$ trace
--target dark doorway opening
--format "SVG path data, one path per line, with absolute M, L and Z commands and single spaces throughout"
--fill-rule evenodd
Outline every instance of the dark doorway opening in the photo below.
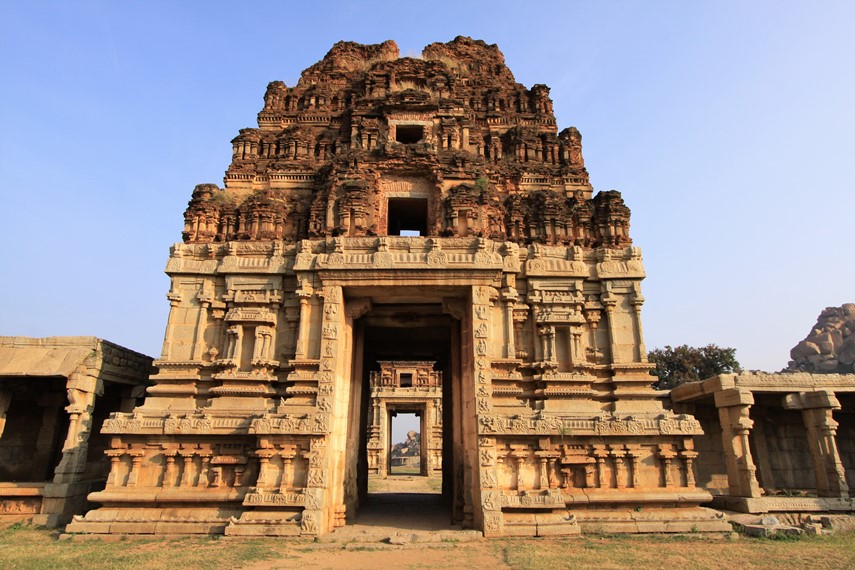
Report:
M 423 236 L 427 234 L 427 218 L 428 208 L 427 199 L 417 198 L 390 198 L 388 202 L 388 225 L 387 234 L 400 236 L 409 235 Z

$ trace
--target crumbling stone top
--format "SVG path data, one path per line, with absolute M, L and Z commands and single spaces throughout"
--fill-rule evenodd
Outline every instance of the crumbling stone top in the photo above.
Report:
M 371 45 L 338 41 L 322 60 L 305 70 L 293 88 L 275 80 L 268 85 L 256 128 L 242 129 L 235 139 L 224 191 L 212 184 L 198 185 L 185 215 L 184 241 L 195 243 L 236 240 L 278 240 L 289 242 L 342 235 L 352 237 L 390 235 L 388 198 L 428 199 L 426 215 L 409 209 L 402 215 L 427 217 L 422 236 L 486 237 L 494 240 L 594 247 L 624 247 L 629 244 L 629 211 L 618 192 L 602 192 L 594 199 L 582 153 L 581 134 L 574 126 L 558 131 L 548 87 L 540 84 L 528 88 L 516 82 L 498 46 L 460 36 L 447 43 L 434 43 L 424 48 L 421 58 L 401 57 L 394 41 Z

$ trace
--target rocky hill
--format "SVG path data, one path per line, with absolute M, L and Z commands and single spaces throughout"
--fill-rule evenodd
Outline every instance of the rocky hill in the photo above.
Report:
M 786 370 L 820 373 L 855 373 L 855 303 L 848 303 L 838 307 L 827 307 L 820 314 L 810 334 L 790 351 L 791 360 Z

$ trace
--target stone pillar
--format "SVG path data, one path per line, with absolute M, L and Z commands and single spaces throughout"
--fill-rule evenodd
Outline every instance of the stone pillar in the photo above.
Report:
M 464 359 L 463 388 L 460 395 L 464 405 L 463 442 L 473 442 L 478 437 L 477 430 L 482 419 L 492 414 L 492 391 L 490 387 L 491 373 L 489 339 L 479 336 L 478 331 L 489 327 L 489 314 L 492 301 L 496 296 L 496 291 L 493 287 L 476 286 L 472 288 L 471 308 L 463 322 L 464 338 L 461 343 Z M 464 469 L 464 527 L 472 525 L 483 530 L 486 536 L 502 535 L 503 519 L 501 511 L 492 511 L 484 507 L 483 501 L 493 497 L 498 484 L 498 474 L 495 467 L 481 466 L 478 456 L 479 450 L 467 445 L 464 449 L 464 464 L 472 467 Z
M 183 464 L 180 481 L 178 487 L 185 487 L 192 486 L 193 480 L 193 463 L 194 453 L 191 451 L 186 451 L 182 456 Z
M 65 408 L 70 417 L 67 435 L 62 451 L 62 458 L 54 473 L 54 483 L 72 483 L 78 481 L 85 468 L 92 419 L 91 415 L 94 409 L 95 396 L 98 380 L 94 377 L 77 374 L 72 374 L 67 383 L 67 390 L 69 405 Z
M 131 464 L 126 484 L 127 487 L 136 487 L 141 470 L 142 460 L 145 452 L 142 450 L 132 450 L 127 453 L 131 458 Z
M 310 328 L 310 321 L 311 315 L 310 300 L 312 293 L 311 289 L 305 285 L 294 293 L 300 298 L 300 311 L 298 327 L 295 359 L 304 359 L 309 358 L 308 352 Z
M 172 289 L 166 296 L 170 304 L 170 312 L 169 312 L 163 346 L 161 355 L 161 359 L 166 360 L 171 360 L 171 342 L 174 335 L 175 321 L 178 317 L 177 310 L 181 303 L 182 298 L 180 293 L 176 291 L 176 284 L 173 282 Z M 180 244 L 176 244 L 173 257 L 180 257 Z
M 0 391 L 0 437 L 2 437 L 4 431 L 6 420 L 6 414 L 10 404 L 12 395 L 11 391 Z
M 663 486 L 668 489 L 674 485 L 671 469 L 672 461 L 676 455 L 672 445 L 672 444 L 658 444 L 658 454 L 661 464 L 663 477 L 662 478 Z
M 279 493 L 284 494 L 291 490 L 292 487 L 291 482 L 293 478 L 293 461 L 296 455 L 296 450 L 290 451 L 292 450 L 284 451 L 279 454 L 282 460 L 282 472 L 280 480 Z
M 637 341 L 636 345 L 638 362 L 647 362 L 647 353 L 644 341 L 641 314 L 641 309 L 645 300 L 641 293 L 639 281 L 633 283 L 634 288 L 633 292 L 630 296 L 630 303 L 633 308 Z
M 260 490 L 267 489 L 272 486 L 272 480 L 271 475 L 272 467 L 270 461 L 272 457 L 277 453 L 274 450 L 265 448 L 257 450 L 255 453 L 259 461 L 259 471 L 256 482 L 256 488 Z
M 225 348 L 225 358 L 232 361 L 235 366 L 239 366 L 240 362 L 240 355 L 242 343 L 242 325 L 230 325 L 227 330 L 227 344 Z
M 619 363 L 619 358 L 616 336 L 616 329 L 614 320 L 615 308 L 617 301 L 617 297 L 608 290 L 604 290 L 602 296 L 601 301 L 606 310 L 608 325 L 609 347 L 610 358 L 612 363 Z
M 105 451 L 105 455 L 110 458 L 110 471 L 105 485 L 107 488 L 118 485 L 118 473 L 121 463 L 121 459 L 127 451 L 123 449 L 109 449 Z
M 693 488 L 696 486 L 695 478 L 693 468 L 693 463 L 699 453 L 691 449 L 684 449 L 679 452 L 679 456 L 683 459 L 685 468 L 686 482 L 686 487 Z
M 506 338 L 505 353 L 505 358 L 512 359 L 516 358 L 514 317 L 513 311 L 518 295 L 516 289 L 512 287 L 503 288 L 501 298 L 504 304 L 504 326 Z
M 610 486 L 607 476 L 605 466 L 605 461 L 609 454 L 605 444 L 594 444 L 592 454 L 594 457 L 596 462 L 597 482 L 597 488 L 609 488 Z
M 194 342 L 191 360 L 201 360 L 206 350 L 205 341 L 205 331 L 208 321 L 207 317 L 209 308 L 214 297 L 206 287 L 207 283 L 204 283 L 197 296 L 199 303 L 195 328 L 194 329 Z
M 177 454 L 177 450 L 172 449 L 165 452 L 165 461 L 163 477 L 161 487 L 168 488 L 175 486 L 175 461 Z
M 582 336 L 582 327 L 579 325 L 571 325 L 570 330 L 569 354 L 571 366 L 583 364 L 585 360 L 585 356 L 582 352 L 582 344 L 581 340 Z
M 838 410 L 842 407 L 832 391 L 817 391 L 786 395 L 783 400 L 784 409 L 800 410 L 807 430 L 808 442 L 814 465 L 817 492 L 818 496 L 849 498 L 849 489 L 836 442 L 836 431 L 838 424 L 832 417 L 833 410 Z
M 750 391 L 738 389 L 729 389 L 715 393 L 715 404 L 718 409 L 722 430 L 723 450 L 725 454 L 729 487 L 729 495 L 737 497 L 761 497 L 761 491 L 755 475 L 756 470 L 752 457 L 749 444 L 749 434 L 754 422 L 749 417 L 750 406 L 755 402 Z

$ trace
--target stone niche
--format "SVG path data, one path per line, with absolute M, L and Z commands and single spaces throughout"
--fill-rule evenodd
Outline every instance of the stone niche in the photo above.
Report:
M 0 519 L 31 519 L 37 524 L 52 527 L 67 525 L 73 515 L 85 512 L 87 494 L 104 486 L 110 469 L 110 460 L 104 454 L 110 439 L 98 432 L 108 413 L 119 410 L 129 412 L 140 402 L 152 368 L 151 358 L 103 340 L 91 337 L 52 337 L 48 338 L 0 337 Z
M 652 389 L 641 324 L 643 261 L 629 234 L 630 212 L 618 191 L 593 192 L 582 155 L 581 134 L 573 126 L 558 131 L 547 86 L 517 84 L 497 46 L 462 37 L 426 46 L 420 59 L 400 57 L 394 41 L 373 45 L 339 42 L 292 87 L 276 80 L 268 85 L 256 127 L 238 132 L 224 186 L 197 185 L 186 211 L 182 243 L 176 244 L 167 263 L 170 311 L 162 354 L 146 402 L 131 413 L 117 413 L 103 423 L 113 467 L 105 489 L 89 496 L 100 507 L 68 525 L 69 532 L 320 536 L 346 524 L 365 502 L 368 473 L 383 473 L 383 404 L 395 406 L 395 390 L 425 391 L 424 432 L 431 433 L 429 468 L 441 481 L 451 521 L 489 536 L 575 534 L 581 531 L 669 532 L 730 530 L 718 513 L 698 506 L 712 499 L 694 480 L 695 438 L 703 433 L 694 416 L 670 412 Z M 407 362 L 417 379 L 426 372 L 428 386 L 384 386 L 384 377 Z

